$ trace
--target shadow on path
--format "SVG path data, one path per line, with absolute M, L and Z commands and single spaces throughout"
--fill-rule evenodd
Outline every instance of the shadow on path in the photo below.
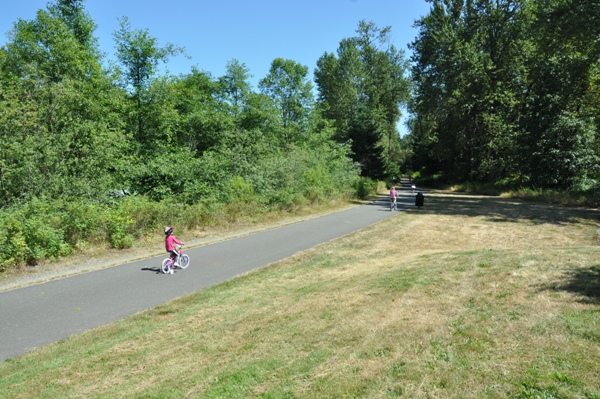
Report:
M 151 271 L 157 273 L 155 274 L 159 274 L 162 273 L 159 267 L 147 267 L 140 269 L 143 271 Z

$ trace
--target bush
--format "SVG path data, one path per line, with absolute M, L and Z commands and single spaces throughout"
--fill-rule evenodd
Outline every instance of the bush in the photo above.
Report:
M 370 178 L 364 177 L 360 177 L 355 183 L 354 188 L 356 197 L 363 199 L 367 198 L 370 195 L 377 194 L 378 183 Z
M 247 182 L 240 176 L 234 176 L 229 182 L 226 189 L 227 194 L 228 202 L 234 204 L 245 203 L 249 203 L 254 202 L 255 198 L 255 192 L 252 183 Z
M 130 217 L 113 212 L 109 212 L 106 214 L 105 225 L 109 241 L 114 248 L 123 249 L 129 248 L 133 245 L 134 239 L 133 235 L 129 231 L 134 224 L 132 219 Z
M 34 265 L 43 259 L 54 259 L 71 253 L 72 249 L 65 239 L 64 224 L 65 214 L 59 210 L 51 203 L 45 199 L 36 198 L 28 202 L 3 210 L 0 220 L 0 230 L 2 234 L 0 238 L 0 269 L 5 270 L 9 267 L 25 264 Z
M 69 246 L 64 239 L 64 232 L 59 228 L 55 228 L 47 224 L 44 219 L 44 215 L 36 215 L 37 217 L 30 218 L 22 224 L 19 232 L 23 235 L 24 240 L 26 244 L 25 257 L 25 262 L 29 265 L 34 265 L 43 259 L 54 259 L 68 254 L 72 252 Z
M 275 209 L 290 211 L 303 205 L 306 201 L 302 195 L 290 189 L 285 189 L 272 192 L 268 199 L 271 206 Z
M 172 207 L 172 202 L 168 200 L 156 202 L 145 196 L 139 196 L 135 195 L 124 198 L 118 205 L 116 209 L 113 208 L 109 211 L 115 212 L 122 216 L 130 218 L 129 222 L 130 224 L 127 229 L 128 233 L 138 236 L 144 235 L 147 231 L 152 231 L 169 221 L 173 214 Z
M 74 246 L 79 242 L 102 238 L 98 236 L 100 233 L 97 227 L 101 225 L 102 215 L 101 206 L 97 203 L 90 202 L 82 200 L 69 201 L 59 200 L 56 205 L 61 215 L 61 225 L 64 232 L 64 239 L 69 245 Z
M 3 272 L 13 266 L 23 264 L 25 261 L 25 254 L 27 250 L 27 245 L 23 235 L 20 231 L 13 234 L 8 233 L 3 229 L 0 236 L 0 243 L 2 246 L 2 252 L 0 255 L 0 271 Z

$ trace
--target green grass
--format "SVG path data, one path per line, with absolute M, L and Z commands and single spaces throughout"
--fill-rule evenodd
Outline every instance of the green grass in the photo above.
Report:
M 402 214 L 267 267 L 130 317 L 0 363 L 0 398 L 435 398 L 600 398 L 600 351 L 600 254 L 596 234 L 597 212 L 545 206 L 501 198 L 474 200 L 470 197 L 429 195 L 424 209 Z

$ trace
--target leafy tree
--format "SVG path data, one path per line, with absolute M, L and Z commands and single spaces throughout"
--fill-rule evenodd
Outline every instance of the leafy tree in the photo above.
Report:
M 238 117 L 246 103 L 248 97 L 252 90 L 249 80 L 252 76 L 245 64 L 233 59 L 228 62 L 226 68 L 226 74 L 219 79 L 222 89 L 222 98 L 230 105 L 233 116 Z
M 596 119 L 598 94 L 594 89 L 597 80 L 599 19 L 598 7 L 589 1 L 546 0 L 537 2 L 529 0 L 431 0 L 432 6 L 430 13 L 416 22 L 420 32 L 413 44 L 415 95 L 411 105 L 411 139 L 414 165 L 418 168 L 428 168 L 430 173 L 443 172 L 457 180 L 492 181 L 508 178 L 539 186 L 564 188 L 575 186 L 598 176 L 597 127 Z
M 273 101 L 280 114 L 280 119 L 282 123 L 283 136 L 283 145 L 288 146 L 298 137 L 306 132 L 306 127 L 307 119 L 313 104 L 312 83 L 307 79 L 308 72 L 308 68 L 291 60 L 285 60 L 281 58 L 277 58 L 272 62 L 270 70 L 267 76 L 259 81 L 259 87 L 262 93 L 268 95 Z
M 280 112 L 272 98 L 265 94 L 257 93 L 249 93 L 246 104 L 242 112 L 239 116 L 239 123 L 241 128 L 245 130 L 261 130 L 269 139 L 273 145 L 281 145 L 281 140 L 279 139 L 285 135 L 281 133 L 282 127 L 281 116 Z
M 100 54 L 97 41 L 93 34 L 96 27 L 92 20 L 83 7 L 83 1 L 65 0 L 60 0 L 55 3 L 48 3 L 48 10 L 38 10 L 36 18 L 29 21 L 19 19 L 9 33 L 5 50 L 6 57 L 3 70 L 3 74 L 41 79 L 46 82 L 59 82 L 65 79 L 76 79 L 85 80 L 100 73 Z
M 153 147 L 156 137 L 148 136 L 151 132 L 148 125 L 152 110 L 149 106 L 153 98 L 149 93 L 160 62 L 167 62 L 170 57 L 176 56 L 184 52 L 182 48 L 169 43 L 162 47 L 158 47 L 156 38 L 152 37 L 147 30 L 133 29 L 127 17 L 122 17 L 119 22 L 121 28 L 113 34 L 116 44 L 116 56 L 122 67 L 123 86 L 129 93 L 134 104 L 132 112 L 131 128 L 135 138 L 140 146 L 147 149 Z
M 325 117 L 334 120 L 338 131 L 336 137 L 341 143 L 351 139 L 355 160 L 362 164 L 364 175 L 377 178 L 392 174 L 399 160 L 399 137 L 396 126 L 399 119 L 401 106 L 408 102 L 410 90 L 410 82 L 406 75 L 408 66 L 401 51 L 391 44 L 391 27 L 381 29 L 371 22 L 360 21 L 357 31 L 358 36 L 342 40 L 338 48 L 337 55 L 325 53 L 318 61 L 315 76 L 319 91 L 319 101 Z
M 181 76 L 176 83 L 176 103 L 175 108 L 179 115 L 179 123 L 176 137 L 181 145 L 187 145 L 190 151 L 198 156 L 217 145 L 222 136 L 233 128 L 234 124 L 233 116 L 229 112 L 229 106 L 223 98 L 221 83 L 214 80 L 210 74 L 193 68 L 191 73 Z
M 545 0 L 531 5 L 532 22 L 530 31 L 534 45 L 527 60 L 527 88 L 520 124 L 523 134 L 519 136 L 520 156 L 524 176 L 536 185 L 562 188 L 576 186 L 599 177 L 597 144 L 598 140 L 597 104 L 600 99 L 595 83 L 598 79 L 598 61 L 600 57 L 600 46 L 596 38 L 600 35 L 600 11 L 594 2 L 579 1 Z
M 417 124 L 413 126 L 421 137 L 415 143 L 425 140 L 429 143 L 429 159 L 423 159 L 425 164 L 435 165 L 443 171 L 451 172 L 457 179 L 494 180 L 508 173 L 511 167 L 512 140 L 515 124 L 520 80 L 514 79 L 522 65 L 519 55 L 524 48 L 522 36 L 524 28 L 520 15 L 522 5 L 520 0 L 479 0 L 466 2 L 462 0 L 437 1 L 433 0 L 430 14 L 416 22 L 420 32 L 412 45 L 414 66 L 415 96 L 411 110 L 417 114 Z
M 79 44 L 84 48 L 88 48 L 97 51 L 97 40 L 93 34 L 94 30 L 96 29 L 96 25 L 91 17 L 86 11 L 84 6 L 85 0 L 57 0 L 55 4 L 51 4 L 48 8 L 52 15 L 59 17 L 71 31 Z
M 0 68 L 4 73 L 0 79 L 0 131 L 3 142 L 11 142 L 11 148 L 3 148 L 3 204 L 10 203 L 13 199 L 44 195 L 55 197 L 85 196 L 98 197 L 112 186 L 114 169 L 122 151 L 126 151 L 119 120 L 115 113 L 120 108 L 120 99 L 100 65 L 100 58 L 93 32 L 95 26 L 79 2 L 50 3 L 47 10 L 39 10 L 34 21 L 17 20 L 2 53 Z

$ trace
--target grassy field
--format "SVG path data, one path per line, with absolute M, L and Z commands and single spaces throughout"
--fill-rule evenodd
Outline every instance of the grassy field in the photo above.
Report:
M 220 285 L 171 302 L 157 308 L 0 363 L 0 398 L 575 398 L 600 399 L 600 248 L 598 244 L 598 212 L 501 198 L 440 193 L 427 194 L 425 208 L 410 210 L 373 226 Z

